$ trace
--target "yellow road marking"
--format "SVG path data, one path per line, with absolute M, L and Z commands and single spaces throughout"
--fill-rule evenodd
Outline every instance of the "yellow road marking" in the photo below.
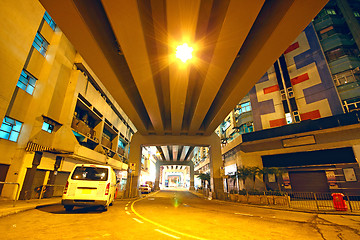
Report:
M 167 230 L 174 233 L 191 238 L 196 239 L 202 240 L 206 240 L 206 238 L 203 238 L 195 236 L 185 233 L 183 233 L 165 226 L 155 222 L 142 216 L 138 213 L 136 212 L 134 208 L 134 204 L 139 201 L 143 200 L 147 197 L 133 201 L 131 205 L 131 209 L 135 215 L 136 215 L 143 220 L 148 222 L 154 225 Z
M 143 222 L 136 218 L 133 218 L 133 220 L 137 221 L 139 223 L 143 223 Z
M 255 215 L 243 213 L 238 213 L 238 212 L 234 214 L 238 215 L 249 216 L 253 216 Z
M 128 210 L 128 207 L 125 207 L 125 210 Z
M 130 215 L 130 212 L 126 211 L 126 214 Z
M 165 235 L 178 239 L 180 239 L 180 237 L 173 235 L 158 229 L 153 229 L 156 231 Z

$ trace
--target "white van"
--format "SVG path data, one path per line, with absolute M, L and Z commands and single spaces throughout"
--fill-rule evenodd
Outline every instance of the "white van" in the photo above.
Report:
M 117 187 L 116 175 L 114 171 L 110 166 L 89 164 L 76 164 L 70 175 L 66 184 L 62 198 L 62 205 L 64 205 L 66 211 L 71 211 L 74 206 L 102 206 L 104 211 L 108 210 L 108 206 L 112 204 L 115 198 Z

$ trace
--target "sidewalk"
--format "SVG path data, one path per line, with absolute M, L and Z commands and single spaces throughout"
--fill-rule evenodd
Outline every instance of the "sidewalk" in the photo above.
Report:
M 55 204 L 60 204 L 61 202 L 61 197 L 55 197 L 53 198 L 38 199 L 24 200 L 19 200 L 15 202 L 15 207 L 14 205 L 14 201 L 12 200 L 7 199 L 3 198 L 0 198 L 0 217 L 3 217 L 25 211 L 37 208 L 37 207 Z
M 198 192 L 194 190 L 190 190 L 188 191 L 201 198 L 203 198 L 214 201 L 225 202 L 234 204 L 243 205 L 250 207 L 264 208 L 268 209 L 272 209 L 286 211 L 300 212 L 309 213 L 321 214 L 336 215 L 345 215 L 356 216 L 360 216 L 360 212 L 341 211 L 329 210 L 316 211 L 316 210 L 297 208 L 289 208 L 281 207 L 274 205 L 264 205 L 254 204 L 239 202 L 230 201 L 226 200 L 210 199 L 206 197 L 201 193 Z

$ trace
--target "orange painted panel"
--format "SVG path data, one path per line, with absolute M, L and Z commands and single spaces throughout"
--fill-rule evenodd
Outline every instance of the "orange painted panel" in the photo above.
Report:
M 301 120 L 316 119 L 320 118 L 321 117 L 320 112 L 319 110 L 314 110 L 316 111 L 313 111 L 305 113 L 300 114 Z
M 266 94 L 277 91 L 279 90 L 279 86 L 277 85 L 273 85 L 275 86 L 271 86 L 263 89 L 264 94 Z
M 270 123 L 270 127 L 277 127 L 286 125 L 286 120 L 285 118 L 281 118 L 281 119 L 270 120 L 269 123 Z
M 284 54 L 286 54 L 298 48 L 299 48 L 299 44 L 300 43 L 296 42 L 295 43 L 291 45 L 285 50 Z
M 291 80 L 292 85 L 296 85 L 296 84 L 300 83 L 309 79 L 309 77 L 307 73 L 303 74 L 299 76 L 292 79 Z

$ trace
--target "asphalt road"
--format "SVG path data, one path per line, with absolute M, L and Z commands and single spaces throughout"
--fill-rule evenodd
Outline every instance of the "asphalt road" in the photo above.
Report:
M 214 200 L 205 200 L 185 191 L 161 191 L 136 201 L 118 200 L 106 213 L 96 208 L 75 208 L 71 213 L 65 212 L 61 205 L 48 206 L 0 218 L 0 239 L 154 239 L 262 239 L 292 239 L 347 239 L 351 240 L 360 239 L 360 216 L 324 215 L 275 210 L 241 205 L 236 203 L 225 202 Z

